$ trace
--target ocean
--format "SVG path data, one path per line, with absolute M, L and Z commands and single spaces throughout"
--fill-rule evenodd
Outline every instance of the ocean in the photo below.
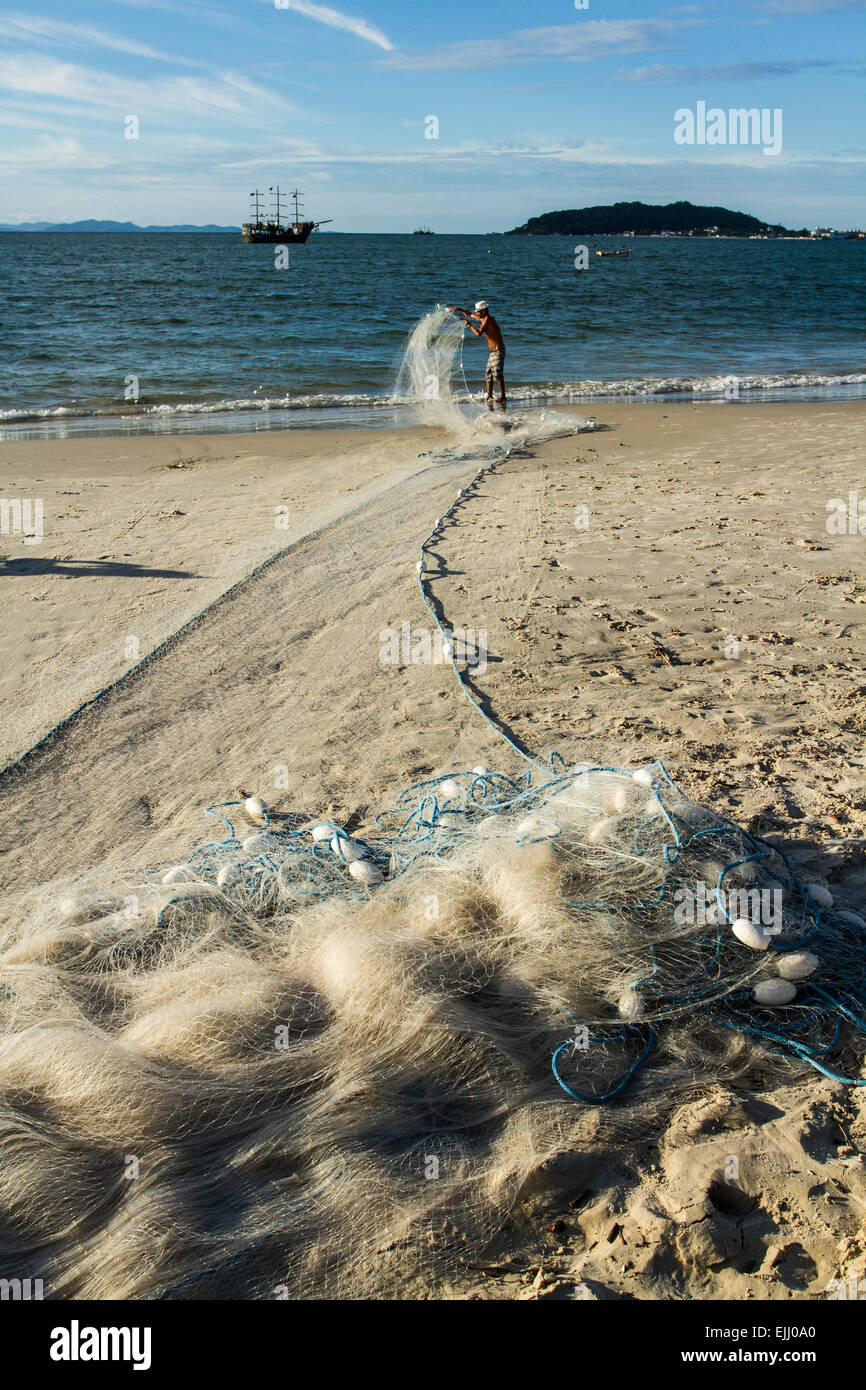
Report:
M 4 346 L 0 385 L 0 440 L 79 434 L 280 429 L 291 427 L 383 427 L 410 422 L 411 412 L 393 391 L 407 336 L 421 317 L 439 303 L 469 306 L 487 298 L 506 336 L 508 393 L 513 403 L 588 403 L 609 398 L 695 400 L 843 399 L 866 396 L 866 241 L 746 240 L 584 238 L 590 265 L 576 269 L 574 237 L 344 235 L 318 232 L 306 246 L 290 247 L 288 268 L 276 269 L 274 246 L 247 246 L 237 234 L 5 233 L 0 235 L 0 320 Z M 482 390 L 487 348 L 468 334 L 455 390 Z M 629 257 L 595 257 L 596 248 L 628 248 Z

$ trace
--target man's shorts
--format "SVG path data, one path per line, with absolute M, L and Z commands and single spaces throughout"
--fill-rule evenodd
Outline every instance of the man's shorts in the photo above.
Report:
M 502 382 L 504 374 L 505 349 L 491 351 L 489 357 L 486 372 L 486 378 Z

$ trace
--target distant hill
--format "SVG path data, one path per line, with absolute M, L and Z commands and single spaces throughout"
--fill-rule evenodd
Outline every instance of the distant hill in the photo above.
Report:
M 642 235 L 664 232 L 702 233 L 711 228 L 728 235 L 746 235 L 763 231 L 784 233 L 786 229 L 778 225 L 769 226 L 753 216 L 721 207 L 694 205 L 686 200 L 665 205 L 648 205 L 641 202 L 625 202 L 543 214 L 529 219 L 524 225 L 511 230 L 508 235 L 531 234 L 538 235 L 553 234 L 578 235 L 619 234 L 629 231 Z
M 17 224 L 0 224 L 0 231 L 53 232 L 108 232 L 129 233 L 152 232 L 175 233 L 229 233 L 240 234 L 240 226 L 231 226 L 208 225 L 198 226 L 189 224 L 166 226 L 153 225 L 142 227 L 130 222 L 100 221 L 90 219 L 69 223 L 56 223 L 36 222 Z

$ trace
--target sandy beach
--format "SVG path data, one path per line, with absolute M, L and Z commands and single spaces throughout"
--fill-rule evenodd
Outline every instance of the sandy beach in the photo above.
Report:
M 472 459 L 438 459 L 435 451 L 456 445 L 442 430 L 348 432 L 21 443 L 1 450 L 3 495 L 43 496 L 45 539 L 38 547 L 4 536 L 3 760 L 11 762 L 85 701 L 131 672 L 115 691 L 6 781 L 4 801 L 14 816 L 54 808 L 45 833 L 56 836 L 55 784 L 62 779 L 78 855 L 153 852 L 152 836 L 196 836 L 196 807 L 248 782 L 267 789 L 275 763 L 291 768 L 290 801 L 314 814 L 331 805 L 356 818 L 408 781 L 480 758 L 512 757 L 471 709 L 447 665 L 383 666 L 381 630 L 431 627 L 413 573 L 418 551 L 434 520 L 474 471 Z M 846 497 L 863 475 L 866 407 L 852 404 L 751 407 L 616 405 L 597 411 L 601 431 L 531 446 L 489 476 L 446 531 L 432 588 L 452 627 L 487 631 L 488 664 L 481 689 L 499 720 L 534 751 L 664 760 L 673 776 L 697 798 L 721 799 L 741 821 L 763 814 L 788 831 L 843 848 L 863 838 L 862 668 L 866 595 L 862 536 L 827 534 L 827 500 Z M 90 846 L 79 828 L 89 795 L 111 806 L 118 842 Z M 194 625 L 150 663 L 144 659 L 194 618 Z
M 440 428 L 19 442 L 0 447 L 0 494 L 44 499 L 43 543 L 0 537 L 3 731 L 0 809 L 4 890 L 18 892 L 102 866 L 161 864 L 181 858 L 208 833 L 202 809 L 244 790 L 262 795 L 278 814 L 335 820 L 361 833 L 405 785 L 478 763 L 516 774 L 520 761 L 465 697 L 448 662 L 383 662 L 386 634 L 433 630 L 414 572 L 421 544 L 491 445 L 512 437 L 492 429 L 459 441 Z M 828 502 L 865 486 L 866 403 L 734 405 L 595 404 L 598 431 L 518 447 L 465 497 L 428 556 L 429 591 L 448 626 L 481 634 L 487 659 L 472 688 L 492 720 L 531 753 L 630 767 L 659 758 L 685 792 L 754 831 L 782 841 L 804 869 L 831 882 L 839 904 L 862 913 L 866 887 L 866 685 L 866 555 L 863 534 L 827 532 Z M 825 1298 L 829 1280 L 866 1276 L 866 1111 L 861 1092 L 818 1077 L 756 1097 L 720 1087 L 676 1110 L 664 1129 L 613 1155 L 602 1142 L 528 1190 L 486 1263 L 453 1283 L 455 1296 L 529 1298 Z M 737 1192 L 714 1177 L 730 1152 L 739 1160 Z

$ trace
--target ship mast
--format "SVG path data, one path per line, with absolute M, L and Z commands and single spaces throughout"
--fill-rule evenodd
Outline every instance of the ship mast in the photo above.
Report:
M 260 200 L 262 196 L 259 190 L 256 190 L 250 194 L 250 198 L 255 200 L 255 224 L 259 224 L 260 220 Z
M 276 188 L 270 186 L 269 190 L 271 193 L 275 193 L 276 205 L 276 213 L 275 222 L 278 226 L 282 226 L 281 199 L 280 187 L 277 184 Z
M 301 219 L 301 212 L 299 208 L 299 199 L 303 196 L 296 188 L 290 196 L 294 199 L 295 205 L 295 223 L 300 223 Z

